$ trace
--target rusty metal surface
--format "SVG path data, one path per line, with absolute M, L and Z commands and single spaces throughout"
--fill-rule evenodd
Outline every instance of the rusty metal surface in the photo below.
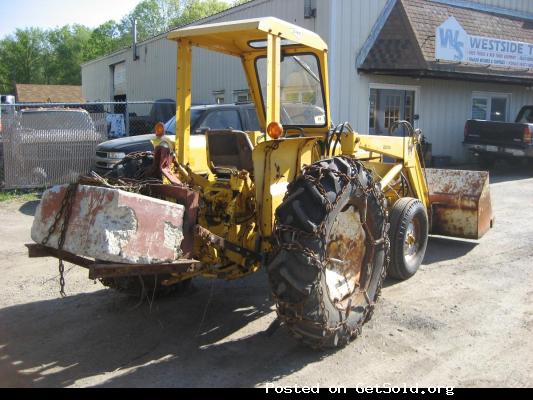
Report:
M 183 233 L 184 237 L 181 244 L 181 248 L 184 258 L 191 258 L 194 245 L 194 228 L 197 222 L 199 199 L 199 193 L 195 191 L 191 190 L 187 187 L 182 185 L 160 185 L 152 184 L 147 186 L 147 189 L 150 195 L 156 195 L 177 200 L 177 203 L 185 206 L 185 212 L 183 220 Z
M 68 262 L 84 268 L 89 269 L 89 279 L 136 276 L 179 273 L 190 273 L 194 272 L 202 267 L 200 262 L 192 259 L 178 260 L 176 262 L 168 264 L 101 264 L 87 258 L 81 257 L 65 251 L 52 248 L 37 244 L 26 244 L 29 258 L 36 258 L 49 257 L 60 258 Z
M 489 173 L 484 171 L 474 171 L 431 169 L 426 169 L 425 173 L 427 178 L 431 208 L 432 226 L 431 233 L 441 235 L 472 239 L 479 239 L 490 229 L 492 222 L 492 212 L 489 183 Z
M 28 258 L 34 258 L 51 257 L 60 258 L 68 262 L 82 267 L 87 268 L 94 264 L 94 261 L 83 257 L 77 256 L 68 252 L 61 250 L 59 250 L 41 245 L 32 243 L 24 245 L 28 248 Z
M 182 185 L 182 183 L 176 175 L 171 171 L 171 166 L 174 161 L 173 155 L 168 147 L 160 145 L 155 148 L 154 155 L 154 160 L 152 166 L 146 174 L 146 177 L 153 177 L 158 179 L 162 176 L 166 177 L 171 184 L 176 185 Z
M 124 263 L 168 263 L 182 258 L 180 247 L 183 236 L 182 230 L 184 211 L 183 206 L 161 200 L 119 190 L 100 187 L 80 185 L 73 200 L 71 219 L 67 228 L 64 250 L 77 255 L 101 259 L 105 261 Z M 65 193 L 66 186 L 58 186 L 46 192 L 37 210 L 32 229 L 32 239 L 37 243 L 41 243 L 57 212 Z M 55 247 L 57 243 L 57 233 L 50 238 L 49 246 Z
M 178 274 L 191 273 L 201 268 L 201 264 L 195 260 L 179 260 L 171 264 L 95 264 L 89 267 L 89 279 L 112 278 L 134 276 L 142 276 L 162 274 L 171 274 L 176 273 Z
M 365 241 L 366 235 L 361 223 L 360 213 L 351 207 L 344 212 L 339 213 L 331 229 L 330 238 L 327 249 L 327 253 L 328 265 L 326 271 L 326 280 L 330 297 L 333 302 L 340 302 L 359 288 L 363 261 L 365 257 L 366 249 Z

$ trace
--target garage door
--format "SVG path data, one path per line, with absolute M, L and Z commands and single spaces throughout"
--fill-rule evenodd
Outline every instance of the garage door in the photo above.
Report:
M 122 61 L 122 63 L 114 65 L 113 78 L 113 84 L 114 96 L 121 95 L 126 95 L 126 63 Z

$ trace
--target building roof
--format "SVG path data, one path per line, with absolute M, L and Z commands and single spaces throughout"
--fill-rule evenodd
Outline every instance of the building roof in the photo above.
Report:
M 359 67 L 360 71 L 396 73 L 400 75 L 427 76 L 457 78 L 462 77 L 475 80 L 493 81 L 515 83 L 533 83 L 533 70 L 525 68 L 521 69 L 452 61 L 439 60 L 435 58 L 436 29 L 452 15 L 469 35 L 478 36 L 529 43 L 533 43 L 533 21 L 495 13 L 425 0 L 398 0 L 390 13 L 370 50 Z
M 64 85 L 48 85 L 26 84 L 16 84 L 16 94 L 17 102 L 22 103 L 37 103 L 41 102 L 64 103 L 84 103 L 85 101 L 82 94 L 82 86 Z

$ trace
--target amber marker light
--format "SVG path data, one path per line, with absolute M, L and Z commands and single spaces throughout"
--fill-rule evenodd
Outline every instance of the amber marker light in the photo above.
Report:
M 155 131 L 155 135 L 160 138 L 165 135 L 165 127 L 163 123 L 162 122 L 158 122 L 155 126 L 154 131 Z
M 283 132 L 283 126 L 278 122 L 272 122 L 268 125 L 267 129 L 267 133 L 269 137 L 275 140 L 280 138 L 282 136 Z

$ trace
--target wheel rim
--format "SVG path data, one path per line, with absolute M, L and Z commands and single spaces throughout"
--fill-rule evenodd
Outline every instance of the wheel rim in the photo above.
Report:
M 404 239 L 403 252 L 404 258 L 407 263 L 411 263 L 417 256 L 420 249 L 420 240 L 421 236 L 420 224 L 417 220 L 412 220 L 409 224 L 406 231 Z
M 326 250 L 326 266 L 325 275 L 329 298 L 335 304 L 340 304 L 343 308 L 353 293 L 359 290 L 362 267 L 366 251 L 365 240 L 366 242 L 366 234 L 362 226 L 359 212 L 353 206 L 349 206 L 345 211 L 338 214 L 333 224 L 328 237 L 328 244 Z

